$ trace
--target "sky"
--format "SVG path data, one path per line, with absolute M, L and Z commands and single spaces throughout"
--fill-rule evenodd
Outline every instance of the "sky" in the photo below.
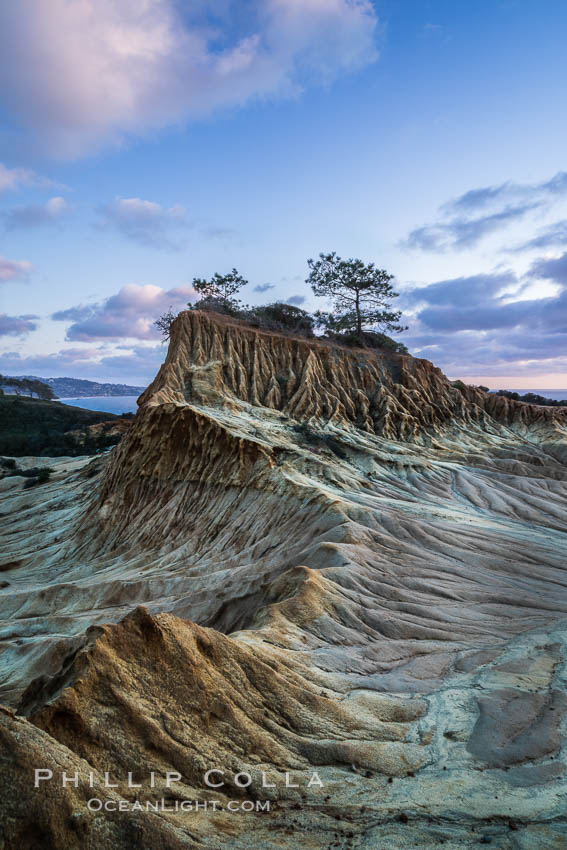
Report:
M 332 251 L 371 262 L 393 274 L 408 331 L 399 336 L 413 355 L 430 359 L 451 377 L 494 388 L 567 389 L 567 5 L 561 0 L 374 0 L 21 0 L 0 5 L 0 372 L 12 375 L 67 376 L 144 385 L 152 379 L 167 351 L 152 322 L 170 307 L 176 312 L 194 299 L 191 280 L 236 268 L 250 282 L 240 295 L 249 305 L 282 299 L 311 310 L 328 307 L 306 284 L 308 258 Z

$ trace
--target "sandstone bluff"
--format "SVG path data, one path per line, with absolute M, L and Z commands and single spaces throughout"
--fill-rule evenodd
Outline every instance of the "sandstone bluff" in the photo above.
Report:
M 532 406 L 452 384 L 430 362 L 403 355 L 354 350 L 263 331 L 191 310 L 176 319 L 165 365 L 140 399 L 137 417 L 117 448 L 103 459 L 58 459 L 50 483 L 28 491 L 17 476 L 0 481 L 2 526 L 0 700 L 2 848 L 8 850 L 95 848 L 243 848 L 361 848 L 468 848 L 483 843 L 516 850 L 567 847 L 566 775 L 567 527 L 567 410 Z M 160 800 L 219 801 L 215 811 L 113 811 L 123 802 Z M 232 813 L 227 801 L 270 801 L 269 812 Z M 208 789 L 202 778 L 210 767 L 223 772 L 225 786 Z M 33 789 L 34 767 L 53 772 L 54 780 Z M 114 801 L 110 811 L 88 811 L 92 796 Z M 252 777 L 245 788 L 234 779 L 240 772 Z M 61 787 L 61 771 L 78 778 Z M 315 770 L 324 787 L 307 785 Z M 128 772 L 143 786 L 129 788 Z M 106 773 L 116 787 L 103 790 Z M 152 773 L 155 787 L 140 781 Z

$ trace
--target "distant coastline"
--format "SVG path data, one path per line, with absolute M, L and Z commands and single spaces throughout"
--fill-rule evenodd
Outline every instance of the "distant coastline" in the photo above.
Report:
M 138 395 L 110 396 L 100 396 L 85 397 L 87 396 L 60 398 L 56 400 L 66 405 L 82 408 L 87 410 L 105 412 L 120 415 L 124 413 L 135 413 L 137 410 L 137 401 Z
M 9 376 L 14 377 L 39 380 L 51 387 L 58 399 L 72 399 L 81 398 L 138 396 L 144 391 L 145 387 L 118 383 L 100 382 L 67 377 L 47 378 L 36 376 L 23 375 L 25 376 Z

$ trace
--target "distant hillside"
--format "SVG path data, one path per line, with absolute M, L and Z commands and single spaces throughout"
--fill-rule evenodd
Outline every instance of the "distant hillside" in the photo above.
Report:
M 0 455 L 11 456 L 71 456 L 93 454 L 118 442 L 130 419 L 103 412 L 91 411 L 69 406 L 56 401 L 45 401 L 19 396 L 2 396 L 0 400 Z
M 8 394 L 25 395 L 38 398 L 45 400 L 51 400 L 56 397 L 52 387 L 38 379 L 17 378 L 0 375 L 0 386 L 1 394 Z
M 102 383 L 81 379 L 67 377 L 55 378 L 46 378 L 26 375 L 16 377 L 42 381 L 50 386 L 58 398 L 74 398 L 104 396 L 139 396 L 146 387 L 134 386 L 124 384 Z

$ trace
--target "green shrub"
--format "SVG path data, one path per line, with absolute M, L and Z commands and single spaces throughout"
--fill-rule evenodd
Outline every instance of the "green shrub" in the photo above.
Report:
M 407 347 L 402 343 L 395 340 L 383 333 L 367 331 L 363 331 L 361 337 L 355 333 L 328 333 L 327 338 L 341 345 L 348 347 L 362 347 L 379 350 L 384 350 L 404 354 L 409 353 Z
M 54 470 L 48 467 L 42 467 L 38 472 L 36 478 L 38 484 L 43 484 L 48 482 Z
M 312 317 L 308 312 L 288 303 L 278 302 L 262 306 L 250 308 L 241 315 L 248 323 L 258 327 L 310 337 L 314 336 L 314 322 Z
M 73 433 L 95 423 L 119 421 L 120 417 L 106 412 L 90 411 L 66 405 L 56 401 L 45 401 L 23 397 L 5 396 L 0 399 L 0 454 L 14 457 L 29 456 L 73 456 L 89 454 L 114 444 L 119 438 L 102 433 L 87 441 L 86 446 L 79 443 Z
M 221 297 L 207 296 L 192 304 L 188 305 L 190 310 L 194 310 L 210 312 L 214 312 L 236 318 L 242 317 L 245 308 L 242 308 L 240 302 L 235 299 L 223 298 Z
M 49 467 L 42 467 L 27 470 L 19 471 L 19 474 L 24 476 L 28 479 L 24 483 L 24 489 L 28 489 L 32 487 L 46 483 L 49 481 L 54 470 Z

